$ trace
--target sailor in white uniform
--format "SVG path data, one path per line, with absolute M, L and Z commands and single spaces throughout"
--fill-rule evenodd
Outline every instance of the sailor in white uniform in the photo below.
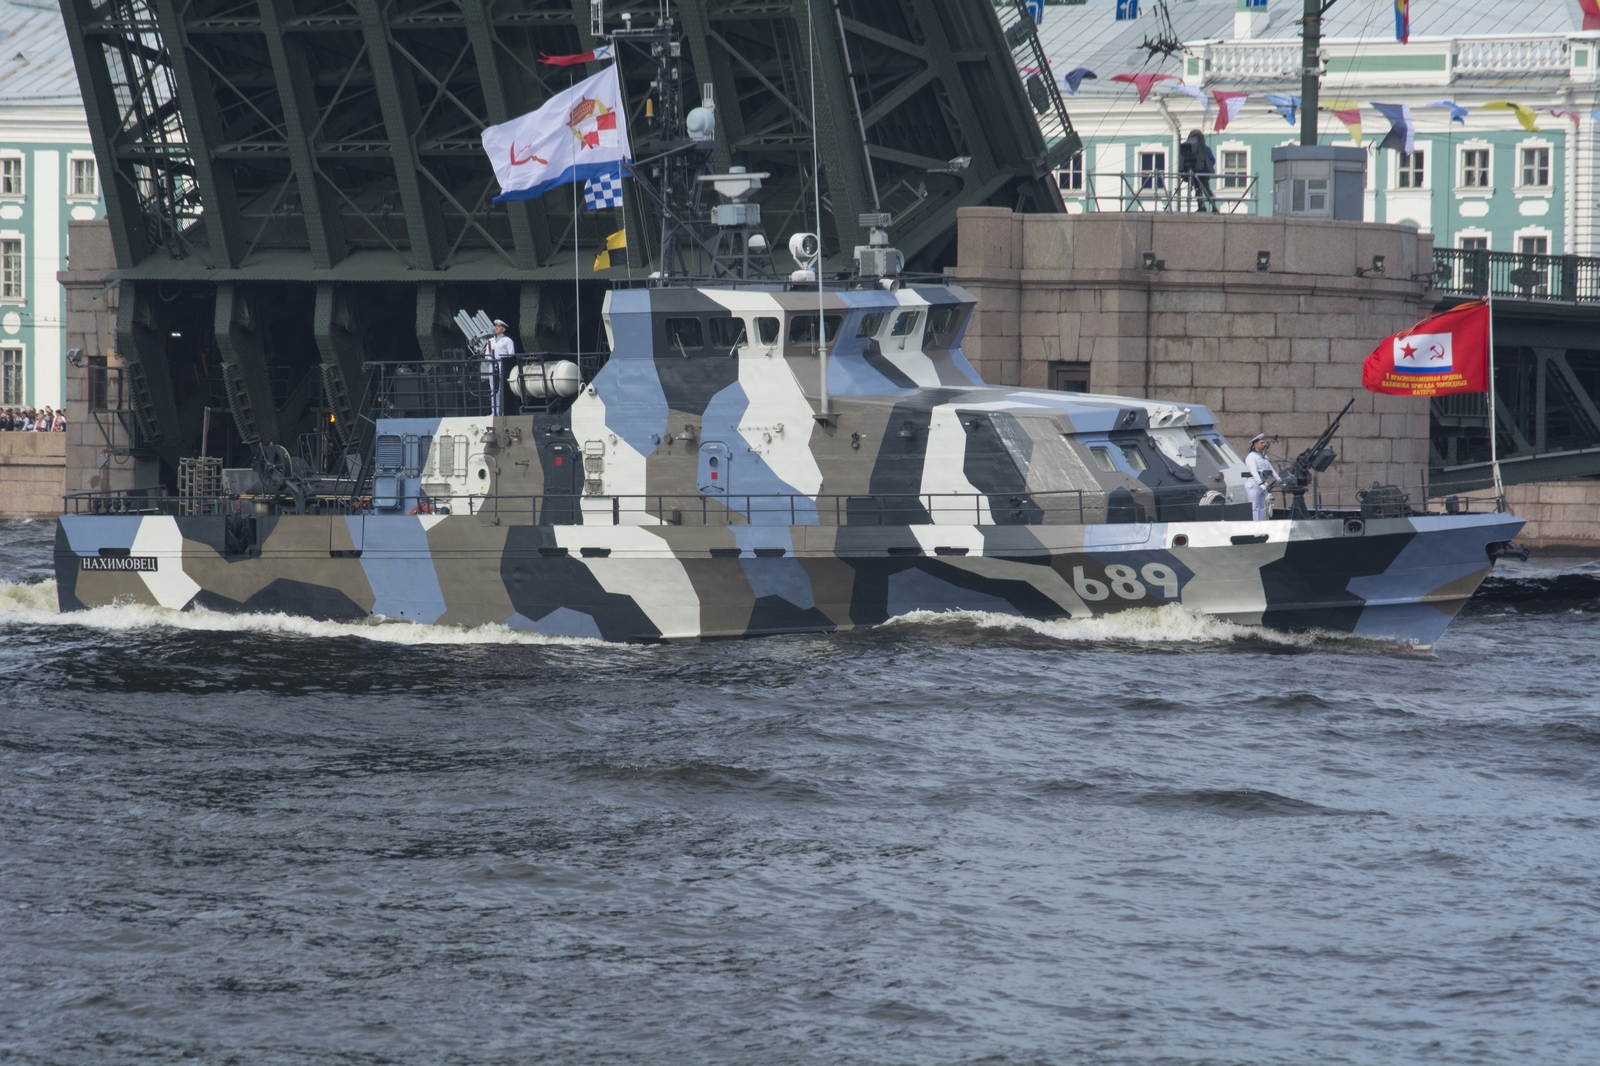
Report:
M 1256 522 L 1270 519 L 1271 512 L 1270 485 L 1277 480 L 1276 471 L 1265 454 L 1269 441 L 1265 434 L 1258 434 L 1252 439 L 1245 463 L 1250 479 L 1246 484 L 1247 496 L 1252 508 L 1252 517 Z
M 486 355 L 493 361 L 491 401 L 492 405 L 491 414 L 497 417 L 504 413 L 502 409 L 503 396 L 508 376 L 515 354 L 515 344 L 512 338 L 507 335 L 508 325 L 502 320 L 497 319 L 493 321 L 494 335 L 486 340 Z

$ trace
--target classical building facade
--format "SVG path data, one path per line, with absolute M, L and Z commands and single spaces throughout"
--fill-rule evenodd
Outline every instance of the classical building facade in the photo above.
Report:
M 1600 31 L 1588 29 L 1578 0 L 1509 4 L 1495 0 L 1435 0 L 1415 5 L 1409 44 L 1395 41 L 1392 0 L 1337 0 L 1325 16 L 1319 142 L 1367 148 L 1365 220 L 1411 226 L 1433 235 L 1435 246 L 1524 253 L 1600 255 L 1595 170 L 1600 103 Z M 1143 44 L 1164 34 L 1160 4 L 1146 0 L 1135 19 L 1119 19 L 1115 0 L 1089 0 L 1076 4 L 1046 6 L 1040 33 L 1057 77 L 1085 66 L 1096 74 L 1065 102 L 1086 149 L 1057 174 L 1070 211 L 1110 211 L 1192 207 L 1193 187 L 1180 179 L 1180 142 L 1195 128 L 1205 133 L 1219 174 L 1210 184 L 1222 211 L 1271 214 L 1273 146 L 1299 143 L 1299 125 L 1287 118 L 1300 93 L 1300 0 L 1173 0 L 1165 6 L 1182 51 L 1153 57 Z M 1408 105 L 1416 131 L 1411 153 L 1376 148 L 1391 124 L 1372 104 Z M 1217 92 L 1250 94 L 1225 129 L 1217 132 Z M 1135 84 L 1113 82 L 1115 74 L 1164 74 L 1141 104 Z M 1359 142 L 1345 119 L 1359 118 Z
M 56 275 L 67 267 L 69 221 L 103 217 L 100 183 L 61 14 L 52 3 L 0 0 L 0 406 L 20 405 L 62 407 L 65 395 L 65 293 Z

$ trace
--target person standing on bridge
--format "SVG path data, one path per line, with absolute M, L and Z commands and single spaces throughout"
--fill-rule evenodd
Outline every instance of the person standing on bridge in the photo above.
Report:
M 1251 479 L 1246 486 L 1247 496 L 1252 508 L 1252 520 L 1257 521 L 1267 520 L 1271 517 L 1270 494 L 1270 485 L 1277 480 L 1277 474 L 1266 454 L 1269 441 L 1265 434 L 1258 434 L 1251 440 L 1250 450 L 1246 458 L 1247 476 Z
M 515 353 L 515 343 L 507 333 L 508 327 L 505 321 L 497 319 L 493 321 L 494 335 L 486 340 L 486 354 L 493 362 L 493 369 L 491 403 L 491 414 L 497 418 L 503 414 L 503 396 L 511 366 Z

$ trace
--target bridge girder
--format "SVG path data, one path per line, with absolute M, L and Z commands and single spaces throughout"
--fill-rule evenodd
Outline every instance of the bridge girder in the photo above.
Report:
M 557 322 L 576 340 L 576 318 L 539 287 L 595 278 L 588 266 L 608 234 L 623 226 L 618 212 L 575 212 L 570 188 L 523 204 L 493 205 L 498 186 L 478 143 L 482 129 L 532 109 L 577 78 L 600 69 L 541 66 L 539 56 L 591 49 L 588 0 L 61 0 L 107 200 L 120 277 L 139 306 L 158 307 L 175 286 L 228 287 L 228 315 L 203 315 L 225 334 L 210 338 L 211 403 L 260 411 L 259 433 L 281 416 L 280 437 L 339 406 L 332 378 L 348 378 L 360 329 L 379 329 L 376 308 L 429 310 L 430 325 L 387 335 L 404 354 L 440 343 L 429 308 L 472 305 L 477 287 L 496 292 L 508 320 L 532 307 L 540 322 L 513 328 L 549 343 Z M 819 230 L 830 264 L 842 267 L 866 236 L 857 216 L 880 209 L 893 215 L 892 237 L 914 267 L 936 268 L 949 256 L 958 206 L 990 202 L 1031 210 L 1061 210 L 1049 170 L 1079 145 L 1058 99 L 1018 76 L 1038 50 L 1021 3 L 1010 0 L 686 0 L 673 6 L 683 32 L 683 94 L 693 103 L 703 82 L 715 86 L 720 139 L 714 160 L 772 174 L 758 197 L 778 247 L 793 230 Z M 317 321 L 312 331 L 242 332 L 233 309 L 274 306 L 286 284 Z M 199 387 L 182 382 L 150 389 L 151 438 L 173 455 L 190 447 L 176 397 Z M 648 129 L 645 112 L 656 67 L 623 47 L 619 62 L 636 139 Z M 648 256 L 658 221 L 630 197 L 627 214 L 635 271 Z M 608 26 L 629 12 L 640 26 L 658 18 L 659 0 L 608 3 Z M 161 377 L 163 358 L 141 332 L 150 373 Z M 308 371 L 318 367 L 324 387 L 307 391 Z M 282 408 L 310 397 L 309 416 Z M 350 309 L 335 316 L 331 285 Z

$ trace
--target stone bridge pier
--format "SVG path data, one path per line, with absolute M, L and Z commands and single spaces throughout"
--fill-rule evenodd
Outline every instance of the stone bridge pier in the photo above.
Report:
M 1005 208 L 973 207 L 959 211 L 957 263 L 948 273 L 981 300 L 964 349 L 987 382 L 1033 388 L 1072 388 L 1208 405 L 1224 431 L 1239 448 L 1259 431 L 1283 437 L 1272 453 L 1294 455 L 1313 441 L 1348 400 L 1356 400 L 1334 444 L 1341 460 L 1322 479 L 1322 489 L 1342 494 L 1376 480 L 1419 489 L 1429 463 L 1429 400 L 1368 394 L 1361 385 L 1361 363 L 1383 337 L 1413 325 L 1439 301 L 1428 280 L 1432 267 L 1432 236 L 1398 225 L 1221 215 L 1135 213 L 1017 214 Z

